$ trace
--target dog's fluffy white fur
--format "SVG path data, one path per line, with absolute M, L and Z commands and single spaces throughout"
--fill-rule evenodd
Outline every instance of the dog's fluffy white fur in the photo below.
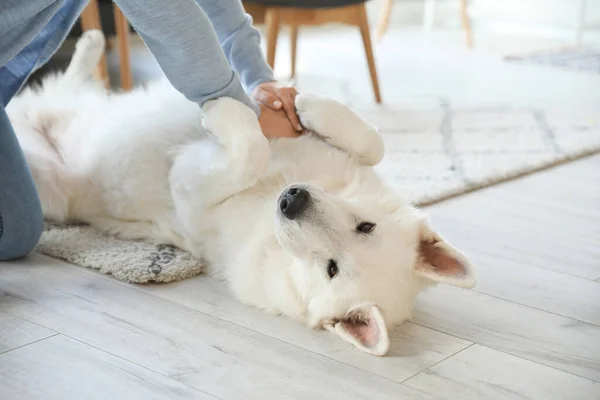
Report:
M 128 93 L 110 93 L 90 77 L 105 44 L 101 32 L 89 31 L 79 39 L 71 64 L 64 73 L 47 77 L 39 88 L 27 88 L 6 107 L 39 191 L 45 217 L 57 221 L 84 221 L 101 231 L 124 238 L 157 241 L 179 247 L 206 261 L 209 272 L 226 280 L 235 296 L 242 302 L 298 320 L 312 327 L 328 329 L 362 350 L 383 356 L 389 349 L 388 330 L 408 318 L 416 295 L 425 287 L 440 282 L 471 288 L 475 281 L 472 264 L 458 251 L 430 229 L 424 215 L 390 190 L 371 169 L 384 157 L 383 142 L 377 131 L 342 104 L 323 97 L 300 94 L 295 103 L 306 132 L 301 138 L 266 141 L 255 114 L 244 105 L 228 97 L 208 102 L 201 110 L 162 80 Z

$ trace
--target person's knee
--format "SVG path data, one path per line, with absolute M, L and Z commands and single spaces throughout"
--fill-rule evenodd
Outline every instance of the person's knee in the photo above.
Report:
M 41 212 L 36 213 L 28 218 L 28 226 L 24 234 L 21 248 L 22 256 L 27 254 L 34 250 L 37 245 L 42 234 L 44 229 L 44 220 Z
M 0 214 L 0 260 L 4 261 L 18 259 L 27 255 L 33 251 L 37 245 L 44 229 L 44 220 L 41 212 L 30 212 L 27 216 L 23 216 L 17 220 L 8 221 Z

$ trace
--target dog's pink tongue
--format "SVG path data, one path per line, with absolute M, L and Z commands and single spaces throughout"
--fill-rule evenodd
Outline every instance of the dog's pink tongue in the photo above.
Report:
M 381 336 L 379 328 L 374 318 L 369 315 L 361 315 L 358 320 L 353 318 L 341 321 L 344 330 L 351 335 L 364 346 L 368 348 L 374 348 L 378 343 Z

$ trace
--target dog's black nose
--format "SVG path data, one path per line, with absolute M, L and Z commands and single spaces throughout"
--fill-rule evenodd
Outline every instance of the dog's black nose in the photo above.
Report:
M 279 201 L 279 207 L 283 215 L 289 219 L 293 219 L 297 217 L 306 209 L 309 202 L 310 195 L 308 191 L 304 189 L 295 187 L 291 187 L 282 194 Z

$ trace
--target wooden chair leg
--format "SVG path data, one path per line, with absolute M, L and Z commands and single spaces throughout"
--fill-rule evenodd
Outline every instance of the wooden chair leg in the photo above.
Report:
M 473 46 L 473 42 L 472 31 L 469 16 L 468 17 L 467 2 L 469 0 L 460 0 L 461 15 L 462 25 L 465 32 L 466 38 L 467 47 L 472 48 Z
M 291 25 L 290 28 L 291 53 L 291 78 L 295 78 L 296 68 L 296 59 L 297 47 L 298 29 L 298 25 Z
M 277 41 L 279 30 L 279 18 L 278 11 L 272 8 L 268 8 L 266 12 L 265 17 L 266 28 L 267 48 L 267 61 L 273 70 L 274 69 Z
M 133 86 L 133 81 L 131 69 L 129 39 L 130 35 L 129 28 L 129 24 L 127 20 L 120 9 L 113 2 L 113 12 L 115 23 L 115 28 L 118 41 L 119 53 L 121 89 L 126 90 L 130 90 Z
M 382 7 L 380 14 L 378 25 L 377 25 L 375 38 L 377 42 L 381 41 L 381 40 L 387 29 L 389 25 L 389 21 L 391 16 L 392 8 L 395 0 L 383 0 L 385 1 Z
M 101 20 L 100 18 L 98 2 L 97 0 L 90 0 L 80 17 L 80 21 L 83 32 L 95 29 L 102 30 Z M 106 88 L 110 88 L 110 81 L 106 57 L 106 52 L 103 53 L 96 70 L 96 77 L 103 82 Z
M 375 99 L 378 104 L 381 103 L 381 99 L 376 68 L 372 47 L 367 16 L 365 4 L 362 4 L 356 7 L 357 13 L 357 20 L 363 41 L 373 88 Z

